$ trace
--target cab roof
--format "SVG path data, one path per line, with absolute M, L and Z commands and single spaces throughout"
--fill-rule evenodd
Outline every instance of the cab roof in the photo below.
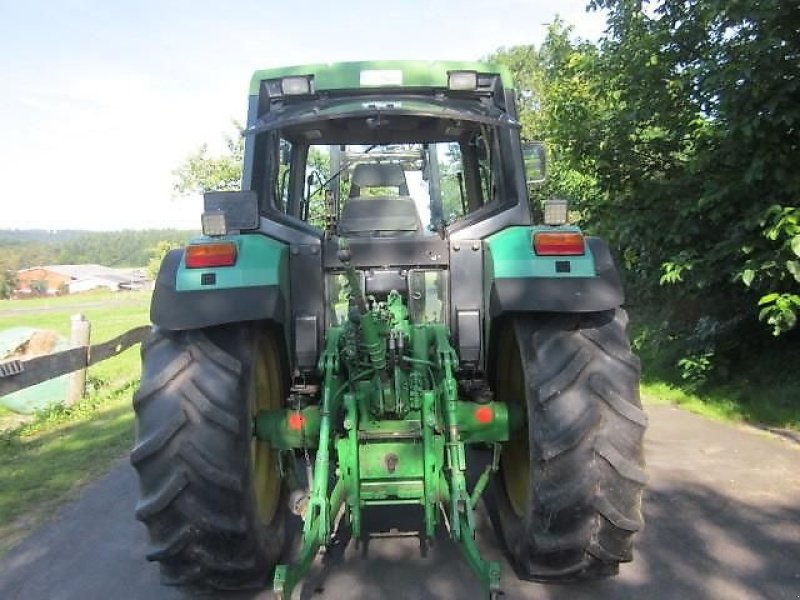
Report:
M 301 65 L 259 70 L 255 71 L 251 79 L 249 91 L 250 95 L 258 95 L 262 81 L 300 75 L 314 75 L 315 90 L 375 89 L 383 87 L 402 88 L 446 88 L 448 84 L 448 71 L 476 71 L 480 73 L 498 74 L 504 88 L 513 89 L 513 83 L 510 72 L 507 67 L 488 63 L 449 61 L 361 61 L 336 63 Z

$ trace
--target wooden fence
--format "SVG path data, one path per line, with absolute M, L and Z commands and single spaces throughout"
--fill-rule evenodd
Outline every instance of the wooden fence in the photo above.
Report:
M 77 379 L 80 383 L 77 387 L 77 392 L 71 392 L 71 396 L 76 393 L 78 398 L 83 395 L 85 380 L 85 368 L 113 357 L 134 345 L 142 342 L 150 332 L 151 326 L 141 326 L 128 331 L 106 342 L 95 345 L 88 345 L 88 323 L 81 319 L 73 318 L 73 342 L 75 342 L 75 331 L 82 323 L 87 326 L 82 328 L 83 345 L 67 350 L 23 360 L 12 360 L 0 363 L 0 397 L 68 373 L 83 373 Z M 66 398 L 68 404 L 76 400 L 75 396 Z

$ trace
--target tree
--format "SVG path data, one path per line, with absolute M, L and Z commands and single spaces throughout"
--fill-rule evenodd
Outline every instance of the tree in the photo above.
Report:
M 190 155 L 186 159 L 173 173 L 175 177 L 174 191 L 179 195 L 196 194 L 201 194 L 207 191 L 217 190 L 222 191 L 240 189 L 241 182 L 244 147 L 243 128 L 239 123 L 234 121 L 235 133 L 224 135 L 226 150 L 222 154 L 215 156 L 209 156 L 207 144 L 203 144 L 197 151 Z
M 625 237 L 647 235 L 639 255 L 662 249 L 661 282 L 678 284 L 681 294 L 711 299 L 717 306 L 706 303 L 702 310 L 724 328 L 755 312 L 756 300 L 763 307 L 759 312 L 776 334 L 793 328 L 800 310 L 800 174 L 796 169 L 800 156 L 800 80 L 797 69 L 800 52 L 800 11 L 795 3 L 778 0 L 760 2 L 705 0 L 690 2 L 669 0 L 647 3 L 630 0 L 595 0 L 593 5 L 608 10 L 610 33 L 603 45 L 603 74 L 626 110 L 608 126 L 605 154 L 640 159 L 599 170 L 604 187 L 619 192 L 618 199 L 648 210 L 652 216 L 636 223 L 624 218 Z
M 538 197 L 569 197 L 584 230 L 605 237 L 619 253 L 634 314 L 646 309 L 653 321 L 663 323 L 659 334 L 685 373 L 704 372 L 718 364 L 749 360 L 741 339 L 748 339 L 749 349 L 786 348 L 787 344 L 774 344 L 765 333 L 781 334 L 796 326 L 800 303 L 800 172 L 793 165 L 800 164 L 800 80 L 797 69 L 800 52 L 800 11 L 792 3 L 770 0 L 762 3 L 710 0 L 681 1 L 597 0 L 592 6 L 608 10 L 608 31 L 598 45 L 572 39 L 570 28 L 558 21 L 551 25 L 542 46 L 502 49 L 489 58 L 509 66 L 522 91 L 521 114 L 524 135 L 548 141 L 550 180 Z
M 591 208 L 598 205 L 599 197 L 603 192 L 596 179 L 595 150 L 602 140 L 602 130 L 599 125 L 607 111 L 605 88 L 598 74 L 598 49 L 591 43 L 572 40 L 572 28 L 557 18 L 548 28 L 544 43 L 538 48 L 531 46 L 521 46 L 501 49 L 489 56 L 489 60 L 508 66 L 513 74 L 519 97 L 520 118 L 523 138 L 546 141 L 548 148 L 548 179 L 544 187 L 533 189 L 534 199 L 537 203 L 552 197 L 569 198 L 575 215 L 585 227 L 592 225 L 586 218 Z
M 18 281 L 16 272 L 11 270 L 4 270 L 0 275 L 0 299 L 7 299 L 11 298 L 18 284 Z
M 150 258 L 147 265 L 147 274 L 149 279 L 155 280 L 158 274 L 162 262 L 167 253 L 171 250 L 180 246 L 179 244 L 169 241 L 162 241 L 157 242 L 157 245 L 150 250 Z

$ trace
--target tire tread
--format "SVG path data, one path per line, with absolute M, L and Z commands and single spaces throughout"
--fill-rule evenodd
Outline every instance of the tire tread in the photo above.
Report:
M 511 321 L 525 386 L 528 418 L 531 479 L 529 504 L 523 517 L 516 516 L 502 488 L 497 496 L 501 529 L 520 577 L 538 581 L 569 581 L 617 574 L 618 564 L 632 559 L 632 538 L 642 527 L 641 498 L 647 478 L 644 471 L 643 436 L 648 419 L 641 407 L 638 389 L 640 369 L 639 359 L 631 352 L 626 334 L 627 316 L 622 309 L 601 313 L 583 314 L 516 315 Z
M 287 511 L 281 509 L 263 532 L 254 521 L 254 509 L 248 509 L 250 489 L 242 470 L 249 455 L 250 440 L 241 388 L 249 357 L 245 353 L 241 360 L 224 349 L 220 342 L 227 342 L 224 347 L 241 348 L 252 335 L 246 326 L 233 325 L 228 328 L 218 328 L 208 335 L 204 332 L 164 332 L 155 327 L 142 351 L 143 375 L 134 403 L 137 421 L 136 441 L 130 459 L 139 476 L 140 497 L 135 514 L 147 526 L 150 542 L 146 559 L 160 563 L 163 584 L 218 589 L 252 588 L 263 584 L 283 549 L 284 521 Z

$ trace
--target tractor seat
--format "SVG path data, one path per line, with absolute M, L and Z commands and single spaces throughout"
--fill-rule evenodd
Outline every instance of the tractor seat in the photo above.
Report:
M 356 164 L 351 179 L 351 185 L 349 195 L 350 198 L 362 196 L 361 191 L 361 187 L 398 187 L 398 195 L 405 197 L 409 196 L 409 191 L 406 179 L 405 174 L 400 164 L 394 163 L 386 163 L 382 164 L 374 163 Z
M 343 236 L 355 237 L 364 236 L 374 236 L 383 237 L 417 235 L 423 231 L 421 220 L 414 202 L 410 197 L 395 196 L 351 197 L 344 206 L 339 223 L 339 234 Z

